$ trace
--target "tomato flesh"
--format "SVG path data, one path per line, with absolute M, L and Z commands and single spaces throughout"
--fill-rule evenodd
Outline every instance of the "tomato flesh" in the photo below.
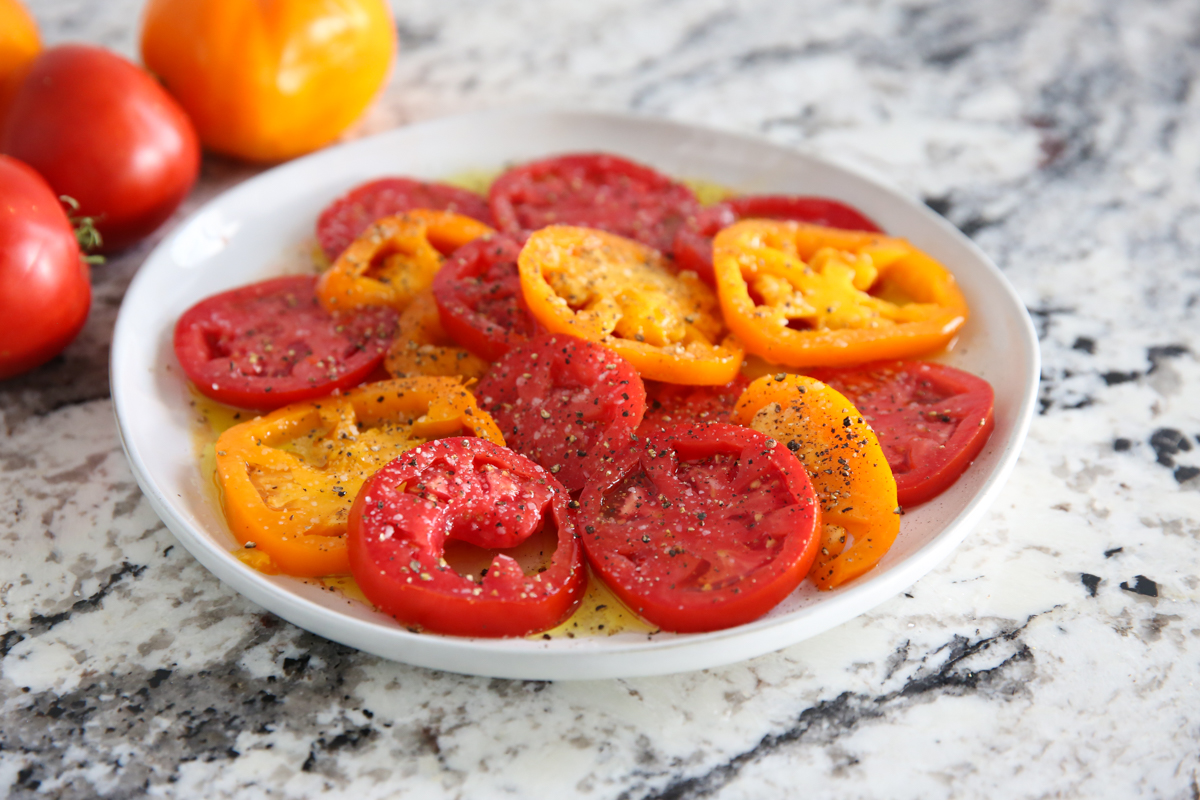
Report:
M 480 196 L 467 190 L 441 183 L 425 182 L 403 177 L 390 177 L 376 180 L 360 185 L 334 201 L 321 212 L 316 225 L 317 239 L 325 254 L 332 262 L 375 221 L 419 208 L 449 211 L 470 217 L 492 226 L 491 213 L 485 200 Z
M 727 200 L 705 209 L 680 228 L 672 244 L 672 253 L 680 269 L 693 270 L 710 285 L 716 285 L 712 257 L 713 237 L 723 228 L 747 218 L 762 218 L 792 220 L 843 229 L 876 232 L 883 232 L 873 221 L 852 207 L 831 199 L 818 197 L 766 195 L 748 195 Z
M 521 291 L 517 259 L 524 242 L 522 237 L 499 234 L 470 242 L 454 252 L 437 273 L 432 286 L 443 328 L 458 342 L 475 354 L 489 361 L 499 360 L 515 344 L 528 340 L 538 333 L 539 327 L 529 311 Z
M 583 488 L 589 475 L 629 441 L 645 413 L 645 390 L 639 375 L 629 364 L 601 345 L 560 334 L 544 335 L 512 349 L 481 381 L 475 392 L 482 407 L 497 421 L 508 445 L 550 471 L 571 493 Z
M 511 233 L 538 229 L 553 224 L 595 228 L 633 239 L 664 252 L 669 251 L 676 232 L 685 220 L 699 212 L 699 203 L 691 189 L 646 166 L 609 154 L 572 154 L 524 164 L 508 171 L 494 182 L 489 193 L 489 203 L 498 228 Z
M 567 493 L 550 474 L 520 454 L 481 439 L 462 436 L 424 444 L 391 461 L 364 484 L 349 514 L 348 545 L 351 571 L 363 592 L 379 609 L 402 622 L 436 632 L 466 636 L 520 636 L 552 627 L 568 617 L 580 600 L 586 581 L 582 550 L 567 508 Z M 445 561 L 450 540 L 502 551 L 516 547 L 543 529 L 553 534 L 554 548 L 548 562 L 528 576 L 516 560 L 504 552 L 495 553 L 479 577 L 460 574 Z
M 879 362 L 852 368 L 816 370 L 811 375 L 838 390 L 848 398 L 875 430 L 896 480 L 898 502 L 905 507 L 929 501 L 951 486 L 979 454 L 994 428 L 994 391 L 986 380 L 946 365 L 919 361 Z
M 727 384 L 712 386 L 694 386 L 646 380 L 647 409 L 638 433 L 647 433 L 667 425 L 694 422 L 730 422 L 730 416 L 738 399 L 749 385 L 749 381 L 740 373 Z
M 578 513 L 584 546 L 591 564 L 623 602 L 647 620 L 669 631 L 690 632 L 716 630 L 750 622 L 770 610 L 801 584 L 817 553 L 819 512 L 808 476 L 784 446 L 751 429 L 725 423 L 676 425 L 654 432 L 631 446 L 584 488 Z
M 217 401 L 244 408 L 271 409 L 320 396 L 359 384 L 379 366 L 387 352 L 396 326 L 396 311 L 381 307 L 358 309 L 353 314 L 333 315 L 323 309 L 316 298 L 314 276 L 290 276 L 256 283 L 207 298 L 186 311 L 175 326 L 174 347 L 181 366 L 200 392 Z

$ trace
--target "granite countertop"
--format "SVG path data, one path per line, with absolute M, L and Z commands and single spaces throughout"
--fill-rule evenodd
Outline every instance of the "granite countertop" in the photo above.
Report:
M 837 797 L 1200 797 L 1200 169 L 1200 13 L 1190 0 L 1112 0 L 712 1 L 486 2 L 396 0 L 402 52 L 387 93 L 351 136 L 465 110 L 532 102 L 640 112 L 746 132 L 867 167 L 921 198 L 972 237 L 1006 273 L 1037 323 L 1044 366 L 1040 408 L 1019 463 L 999 501 L 951 558 L 906 591 L 847 624 L 787 649 L 730 667 L 648 679 L 544 683 L 466 677 L 394 664 L 323 640 L 268 614 L 214 579 L 177 544 L 139 492 L 119 444 L 107 383 L 108 344 L 123 291 L 155 242 L 186 214 L 255 170 L 212 158 L 182 211 L 155 237 L 94 271 L 95 303 L 84 335 L 51 365 L 0 385 L 0 554 L 0 795 L 78 798 L 150 795 L 295 798 L 313 796 L 692 798 Z M 138 4 L 132 0 L 33 0 L 47 42 L 86 39 L 134 55 Z

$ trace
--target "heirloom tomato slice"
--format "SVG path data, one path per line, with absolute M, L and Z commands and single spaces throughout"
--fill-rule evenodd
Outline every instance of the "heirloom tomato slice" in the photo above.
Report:
M 227 429 L 215 444 L 217 472 L 227 522 L 238 540 L 268 555 L 272 566 L 288 575 L 314 577 L 347 572 L 345 532 L 347 515 L 359 488 L 368 477 L 398 455 L 429 440 L 469 432 L 503 445 L 504 439 L 489 416 L 477 407 L 474 398 L 459 380 L 452 378 L 409 378 L 366 385 L 336 396 L 291 405 Z
M 378 220 L 341 253 L 331 268 L 320 276 L 316 291 L 323 306 L 332 311 L 379 305 L 403 310 L 419 292 L 429 288 L 442 263 L 443 257 L 470 241 L 493 232 L 490 227 L 472 218 L 450 212 L 415 209 L 404 214 Z
M 544 335 L 516 347 L 496 363 L 475 389 L 483 408 L 495 418 L 509 446 L 548 469 L 571 493 L 582 488 L 588 477 L 618 449 L 623 448 L 640 423 L 645 410 L 645 389 L 634 368 L 610 351 L 594 343 L 561 334 Z
M 381 364 L 396 328 L 396 312 L 386 308 L 367 309 L 351 315 L 332 314 L 321 307 L 315 293 L 316 277 L 294 276 L 264 281 L 212 296 L 193 306 L 180 317 L 174 332 L 174 350 L 185 373 L 201 393 L 225 404 L 246 408 L 269 409 L 324 395 L 360 383 Z
M 852 401 L 875 431 L 895 477 L 899 504 L 906 507 L 928 501 L 952 485 L 982 450 L 994 427 L 994 391 L 987 381 L 947 365 L 916 361 L 875 363 L 852 368 L 813 370 L 812 376 L 832 386 Z
M 563 333 L 601 343 L 632 364 L 645 379 L 696 385 L 721 385 L 735 378 L 744 354 L 735 340 L 722 341 L 725 331 L 716 298 L 711 289 L 690 272 L 674 273 L 658 252 L 635 241 L 595 229 L 552 225 L 531 234 L 518 259 L 522 289 L 531 314 L 550 332 Z
M 669 426 L 632 444 L 601 472 L 593 476 L 579 499 L 578 519 L 589 562 L 621 600 L 639 615 L 664 629 L 681 632 L 710 631 L 747 623 L 768 612 L 799 585 L 811 568 L 818 546 L 819 509 L 803 467 L 778 442 L 748 428 L 718 423 Z
M 831 589 L 872 569 L 892 545 L 899 530 L 900 519 L 894 478 L 874 432 L 858 411 L 844 396 L 816 379 L 782 373 L 756 379 L 738 401 L 733 416 L 735 423 L 749 426 L 786 446 L 805 467 L 820 501 L 823 526 L 821 548 L 812 569 L 812 576 L 819 589 Z
M 726 322 L 748 351 L 772 363 L 795 367 L 842 366 L 873 360 L 919 355 L 942 349 L 953 339 L 968 318 L 968 306 L 953 277 L 941 264 L 901 239 L 787 221 L 745 220 L 721 231 L 714 240 L 714 263 L 719 297 Z
M 491 227 L 492 219 L 486 200 L 478 194 L 461 188 L 441 183 L 425 182 L 403 177 L 390 177 L 371 181 L 356 187 L 334 201 L 321 212 L 316 225 L 317 239 L 326 257 L 332 262 L 374 222 L 386 217 L 399 215 L 417 209 L 448 211 L 470 217 Z
M 749 385 L 749 381 L 739 373 L 730 383 L 718 386 L 693 386 L 646 380 L 647 410 L 638 432 L 650 433 L 653 429 L 673 424 L 692 422 L 730 422 L 732 412 L 739 397 Z
M 487 362 L 460 346 L 444 330 L 432 292 L 426 289 L 417 295 L 400 316 L 395 337 L 385 360 L 385 370 L 394 377 L 433 376 L 479 378 L 489 369 Z
M 456 250 L 445 262 L 434 279 L 432 287 L 444 328 L 455 340 L 474 353 L 489 361 L 498 360 L 515 344 L 532 338 L 540 331 L 522 295 L 517 260 L 525 237 L 496 234 L 477 239 Z
M 451 438 L 425 444 L 390 462 L 367 481 L 351 509 L 348 540 L 351 571 L 364 594 L 381 610 L 405 624 L 444 634 L 490 637 L 518 636 L 549 629 L 567 618 L 580 601 L 586 584 L 586 569 L 576 530 L 567 510 L 567 493 L 549 473 L 522 455 L 478 438 Z M 461 574 L 454 564 L 466 561 L 483 564 L 477 576 L 473 567 Z
M 524 164 L 502 174 L 493 184 L 489 192 L 489 202 L 497 227 L 509 233 L 539 229 L 554 224 L 569 225 L 599 229 L 632 239 L 663 252 L 669 251 L 677 229 L 701 208 L 691 189 L 648 167 L 623 158 L 606 154 L 571 154 Z
M 791 220 L 842 229 L 881 232 L 880 228 L 871 220 L 852 207 L 835 200 L 819 197 L 778 195 L 749 195 L 729 199 L 704 209 L 679 228 L 672 246 L 672 253 L 678 268 L 695 271 L 707 284 L 715 285 L 712 256 L 713 238 L 722 229 L 742 219 L 757 218 Z

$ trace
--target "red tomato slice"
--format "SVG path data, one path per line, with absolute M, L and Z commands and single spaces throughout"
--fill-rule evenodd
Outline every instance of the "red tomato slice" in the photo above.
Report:
M 353 314 L 333 316 L 321 307 L 315 294 L 316 276 L 291 276 L 264 281 L 209 297 L 186 311 L 175 326 L 174 349 L 184 372 L 202 394 L 229 405 L 266 410 L 318 397 L 359 384 L 382 363 L 396 326 L 397 312 L 385 307 L 360 308 Z
M 578 517 L 589 562 L 621 600 L 646 619 L 666 630 L 689 632 L 716 630 L 750 622 L 769 611 L 798 586 L 810 569 L 818 550 L 819 507 L 805 470 L 784 446 L 747 427 L 715 423 L 670 426 L 629 447 L 611 466 L 591 480 L 581 496 Z
M 442 326 L 456 342 L 487 361 L 499 360 L 515 344 L 528 340 L 538 333 L 539 327 L 530 313 L 522 295 L 517 260 L 523 241 L 520 237 L 498 234 L 473 241 L 456 250 L 442 266 L 432 284 Z
M 798 196 L 750 195 L 727 200 L 705 209 L 679 229 L 672 246 L 672 253 L 680 269 L 693 270 L 710 285 L 715 285 L 712 257 L 713 237 L 723 228 L 743 219 L 760 218 L 791 220 L 850 230 L 883 232 L 874 222 L 850 206 L 827 198 Z
M 465 636 L 519 636 L 553 627 L 570 615 L 581 598 L 587 581 L 578 535 L 567 511 L 567 494 L 552 476 L 522 455 L 474 436 L 440 439 L 415 448 L 390 462 L 363 485 L 349 513 L 347 546 L 352 574 L 365 595 L 382 611 L 405 623 L 441 633 Z M 486 554 L 480 576 L 460 574 L 447 560 L 454 546 L 510 551 Z M 527 575 L 513 550 L 527 544 L 538 546 Z
M 696 422 L 714 422 L 729 423 L 731 414 L 739 398 L 749 385 L 749 381 L 740 373 L 727 384 L 716 386 L 697 386 L 667 383 L 655 381 L 645 381 L 647 400 L 647 409 L 639 433 L 649 433 L 656 429 L 669 425 Z
M 898 361 L 869 364 L 851 368 L 814 370 L 809 375 L 831 386 L 849 399 L 875 431 L 896 480 L 898 502 L 903 506 L 911 506 L 931 500 L 952 485 L 982 450 L 994 427 L 993 389 L 985 380 L 947 365 L 917 361 Z
M 645 413 L 646 396 L 642 380 L 630 364 L 602 345 L 564 335 L 544 335 L 512 349 L 481 381 L 475 391 L 480 404 L 497 422 L 508 445 L 550 471 L 571 493 L 583 488 L 589 476 L 617 450 L 625 447 Z
M 471 217 L 491 226 L 492 218 L 486 202 L 481 196 L 467 190 L 441 183 L 425 182 L 399 177 L 375 180 L 361 185 L 334 201 L 321 212 L 317 222 L 316 233 L 319 244 L 330 261 L 334 260 L 362 233 L 377 220 L 419 208 L 448 211 Z
M 646 166 L 609 154 L 576 154 L 551 158 L 519 166 L 503 174 L 493 184 L 489 193 L 489 203 L 498 228 L 511 233 L 558 224 L 595 228 L 633 239 L 664 252 L 669 252 L 676 233 L 685 220 L 699 212 L 700 206 L 691 189 Z

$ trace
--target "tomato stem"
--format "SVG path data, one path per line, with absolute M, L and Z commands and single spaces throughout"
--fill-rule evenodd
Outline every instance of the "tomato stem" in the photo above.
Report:
M 72 213 L 68 213 L 68 219 L 72 225 L 78 245 L 84 254 L 82 258 L 87 264 L 102 264 L 105 260 L 104 256 L 93 253 L 103 245 L 102 236 L 95 226 L 95 218 L 88 216 L 77 216 Z M 78 211 L 80 207 L 78 201 L 68 195 L 61 195 L 59 199 L 74 212 Z

